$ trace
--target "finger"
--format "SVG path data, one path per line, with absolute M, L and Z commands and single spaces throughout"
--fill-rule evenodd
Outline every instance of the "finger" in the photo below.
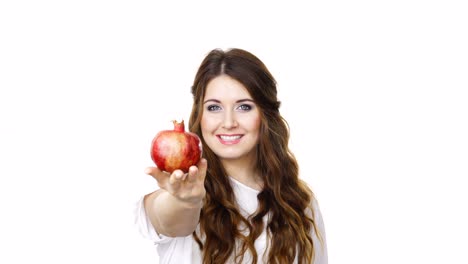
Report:
M 193 182 L 197 180 L 204 181 L 206 172 L 207 164 L 207 163 L 206 159 L 201 159 L 195 167 L 195 165 L 190 167 L 189 169 L 188 178 L 189 180 L 187 181 Z
M 176 184 L 176 183 L 184 180 L 184 174 L 182 170 L 175 170 L 175 172 L 174 170 L 170 176 L 169 181 L 169 182 L 171 185 Z
M 199 180 L 204 182 L 206 176 L 207 168 L 207 160 L 203 158 L 202 158 L 197 165 L 198 169 L 198 178 Z
M 194 165 L 190 167 L 187 175 L 187 181 L 190 182 L 195 182 L 197 180 L 198 176 L 198 174 L 199 170 L 197 166 Z
M 158 168 L 156 167 L 148 167 L 144 170 L 145 174 L 147 174 L 152 176 L 153 172 L 154 174 L 157 169 L 158 171 Z
M 166 182 L 169 175 L 168 174 L 168 173 L 161 171 L 159 168 L 155 167 L 148 167 L 145 169 L 145 173 L 151 176 L 157 180 L 159 184 Z

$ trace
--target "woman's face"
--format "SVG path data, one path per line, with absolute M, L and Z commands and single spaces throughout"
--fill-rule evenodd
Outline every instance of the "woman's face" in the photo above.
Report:
M 260 112 L 246 88 L 238 81 L 226 75 L 222 75 L 215 78 L 208 83 L 203 103 L 203 110 L 201 122 L 201 132 L 206 143 L 215 154 L 222 160 L 244 159 L 255 158 L 255 150 L 259 139 L 260 119 Z

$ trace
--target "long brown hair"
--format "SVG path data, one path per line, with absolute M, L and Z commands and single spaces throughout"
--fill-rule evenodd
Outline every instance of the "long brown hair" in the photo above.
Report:
M 250 251 L 255 264 L 260 257 L 255 250 L 254 243 L 264 228 L 263 218 L 268 215 L 267 230 L 269 237 L 268 263 L 293 263 L 296 255 L 300 263 L 312 263 L 316 246 L 313 242 L 311 235 L 312 231 L 320 237 L 313 215 L 312 204 L 313 194 L 305 182 L 299 179 L 299 170 L 297 161 L 288 146 L 289 136 L 289 126 L 279 112 L 280 103 L 277 98 L 276 81 L 265 65 L 253 54 L 241 49 L 230 49 L 226 51 L 214 48 L 203 60 L 196 74 L 192 88 L 194 102 L 188 128 L 200 136 L 203 145 L 204 155 L 208 162 L 208 168 L 205 183 L 206 195 L 200 218 L 200 233 L 204 238 L 204 242 L 195 231 L 194 236 L 203 253 L 203 263 L 214 263 L 225 264 L 233 253 L 236 262 L 242 261 L 244 253 Z M 261 117 L 260 138 L 257 147 L 257 169 L 263 178 L 264 186 L 258 195 L 259 207 L 255 213 L 247 219 L 240 214 L 228 176 L 217 156 L 210 150 L 202 136 L 200 122 L 203 111 L 203 101 L 207 85 L 212 79 L 223 74 L 228 75 L 244 85 L 260 109 Z M 244 235 L 238 228 L 242 224 L 249 229 L 248 235 Z M 240 249 L 236 245 L 235 241 L 239 241 Z

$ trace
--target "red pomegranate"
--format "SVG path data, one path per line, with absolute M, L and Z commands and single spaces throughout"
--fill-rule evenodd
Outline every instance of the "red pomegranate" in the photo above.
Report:
M 190 166 L 197 164 L 201 157 L 202 153 L 202 145 L 199 137 L 194 133 L 185 131 L 184 123 L 183 119 L 180 123 L 175 120 L 173 122 L 174 126 L 174 130 L 164 130 L 157 133 L 152 142 L 151 149 L 151 158 L 160 170 L 172 173 L 174 170 L 179 169 L 186 173 L 189 171 Z

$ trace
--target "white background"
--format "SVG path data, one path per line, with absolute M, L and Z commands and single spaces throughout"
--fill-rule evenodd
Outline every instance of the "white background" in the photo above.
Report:
M 151 242 L 142 239 L 132 227 L 132 207 L 134 200 L 154 188 L 155 182 L 143 173 L 145 167 L 150 166 L 149 145 L 156 131 L 171 128 L 173 119 L 188 119 L 191 106 L 190 87 L 198 65 L 210 49 L 238 47 L 251 51 L 263 60 L 277 79 L 282 112 L 291 126 L 291 147 L 300 161 L 302 175 L 312 186 L 320 202 L 327 230 L 330 263 L 467 263 L 468 228 L 466 180 L 468 173 L 468 48 L 468 9 L 459 1 L 314 1 L 309 3 L 289 1 L 287 5 L 271 1 L 170 1 L 2 1 L 0 5 L 0 211 L 0 263 L 158 263 Z

